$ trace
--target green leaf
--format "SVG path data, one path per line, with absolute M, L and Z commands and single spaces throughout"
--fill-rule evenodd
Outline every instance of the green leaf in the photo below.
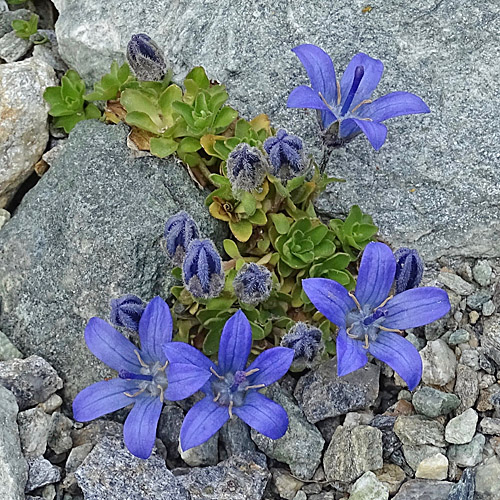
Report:
M 77 123 L 81 121 L 86 119 L 84 112 L 79 112 L 81 113 L 76 113 L 71 115 L 65 116 L 56 117 L 54 120 L 54 125 L 58 128 L 63 128 L 66 133 L 69 133 L 74 127 Z
M 234 259 L 242 257 L 241 256 L 239 250 L 236 244 L 233 240 L 227 239 L 226 238 L 223 242 L 223 246 L 225 251 L 229 257 Z
M 234 295 L 233 297 L 219 297 L 208 300 L 206 306 L 207 310 L 211 310 L 224 311 L 228 309 L 232 306 L 235 301 Z
M 89 103 L 85 108 L 85 119 L 99 119 L 101 116 L 101 112 L 98 107 L 94 104 L 93 103 Z
M 102 77 L 101 80 L 94 85 L 94 91 L 86 96 L 85 95 L 85 100 L 90 101 L 101 100 L 105 101 L 115 99 L 120 91 L 128 80 L 130 76 L 130 66 L 125 62 L 119 68 L 117 62 L 113 61 L 111 65 L 110 72 Z
M 201 145 L 199 139 L 191 137 L 184 137 L 180 142 L 177 150 L 178 154 L 197 152 L 201 147 Z
M 15 32 L 17 37 L 24 39 L 29 39 L 31 35 L 37 34 L 37 28 L 39 16 L 33 13 L 28 21 L 26 21 L 21 19 L 13 20 L 11 25 Z
M 250 322 L 252 333 L 252 339 L 255 340 L 260 340 L 266 337 L 266 333 L 263 328 L 255 323 L 251 322 Z
M 259 209 L 257 209 L 253 215 L 248 218 L 249 221 L 253 224 L 258 226 L 262 226 L 266 224 L 267 222 L 267 217 L 263 210 Z
M 137 111 L 127 112 L 126 119 L 126 123 L 155 134 L 160 134 L 160 130 L 157 126 L 146 113 Z
M 300 176 L 292 179 L 288 181 L 286 187 L 289 192 L 291 192 L 298 188 L 298 187 L 302 186 L 305 180 L 305 176 Z
M 175 112 L 172 108 L 172 103 L 176 101 L 182 101 L 182 90 L 176 85 L 172 84 L 164 90 L 159 99 L 159 104 L 162 114 L 164 118 L 168 117 L 172 117 L 172 121 L 173 119 L 172 114 Z
M 199 66 L 192 69 L 188 74 L 185 79 L 185 84 L 187 80 L 191 80 L 195 82 L 200 89 L 206 89 L 210 87 L 210 82 L 203 67 Z
M 172 139 L 165 138 L 161 137 L 156 137 L 150 139 L 150 150 L 153 155 L 163 158 L 173 154 L 177 150 L 179 143 Z
M 193 109 L 190 105 L 183 102 L 175 101 L 172 104 L 172 109 L 179 113 L 188 125 L 189 126 L 195 126 L 193 115 Z
M 288 233 L 290 229 L 290 222 L 289 220 L 284 214 L 280 213 L 271 213 L 270 217 L 276 229 L 279 234 L 283 235 Z
M 158 130 L 163 129 L 163 123 L 159 116 L 160 111 L 157 104 L 152 96 L 145 91 L 140 89 L 133 89 L 127 88 L 121 95 L 120 102 L 125 108 L 127 112 L 127 124 L 128 122 L 128 115 L 133 112 L 139 112 L 143 114 L 146 114 L 155 125 Z M 153 133 L 159 133 L 158 131 Z M 150 131 L 149 129 L 144 129 Z
M 253 215 L 255 213 L 256 207 L 256 201 L 254 197 L 251 193 L 245 192 L 243 192 L 241 196 L 241 201 L 240 205 L 243 209 L 244 213 L 245 213 L 249 216 Z M 241 210 L 238 211 L 241 212 Z
M 238 116 L 238 112 L 232 108 L 228 106 L 222 108 L 218 114 L 216 119 L 214 123 L 215 133 L 219 133 L 225 130 Z
M 253 227 L 251 223 L 247 220 L 242 220 L 238 222 L 229 221 L 229 226 L 231 231 L 238 241 L 242 242 L 246 242 L 251 236 L 253 231 Z

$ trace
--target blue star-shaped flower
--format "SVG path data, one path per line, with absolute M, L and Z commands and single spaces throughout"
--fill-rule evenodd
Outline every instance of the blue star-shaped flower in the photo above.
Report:
M 311 82 L 311 87 L 300 85 L 292 91 L 287 102 L 287 107 L 318 109 L 321 113 L 321 126 L 326 130 L 335 122 L 339 122 L 338 139 L 342 142 L 347 142 L 363 131 L 376 151 L 384 144 L 388 129 L 382 122 L 388 119 L 402 115 L 425 113 L 431 112 L 420 97 L 408 92 L 393 92 L 372 101 L 371 96 L 382 76 L 384 65 L 380 60 L 374 59 L 363 53 L 359 53 L 352 58 L 339 83 L 336 78 L 334 66 L 330 57 L 319 47 L 309 44 L 304 44 L 292 49 L 304 66 Z
M 368 362 L 367 353 L 386 363 L 399 374 L 412 391 L 418 384 L 422 374 L 422 362 L 419 352 L 410 342 L 398 334 L 403 330 L 420 326 L 433 322 L 447 313 L 450 309 L 449 299 L 445 291 L 434 287 L 424 287 L 407 290 L 393 296 L 389 294 L 394 281 L 396 266 L 395 258 L 390 248 L 382 243 L 371 242 L 365 248 L 360 266 L 355 292 L 351 293 L 340 284 L 332 280 L 320 278 L 310 278 L 302 281 L 303 289 L 313 304 L 322 314 L 339 328 L 337 339 L 337 368 L 339 376 L 343 376 L 364 366 Z
M 217 365 L 192 346 L 181 342 L 168 343 L 164 347 L 169 363 L 169 396 L 175 400 L 184 399 L 200 389 L 206 394 L 205 398 L 195 404 L 188 412 L 182 425 L 180 436 L 181 447 L 184 451 L 203 443 L 216 433 L 233 414 L 258 431 L 271 439 L 278 439 L 284 435 L 288 426 L 288 418 L 284 409 L 278 404 L 258 392 L 262 388 L 275 382 L 287 372 L 293 360 L 294 350 L 283 347 L 277 347 L 264 351 L 247 367 L 247 361 L 252 345 L 252 335 L 250 323 L 240 309 L 226 322 L 221 335 Z

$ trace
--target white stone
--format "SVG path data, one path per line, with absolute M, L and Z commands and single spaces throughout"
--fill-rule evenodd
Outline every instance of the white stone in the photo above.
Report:
M 448 461 L 447 457 L 440 453 L 436 454 L 421 461 L 417 468 L 416 474 L 415 478 L 430 479 L 439 480 L 443 480 L 447 478 L 448 470 Z
M 373 472 L 368 471 L 359 478 L 354 484 L 351 491 L 350 500 L 388 500 L 389 496 L 389 490 L 385 485 L 381 483 Z
M 53 69 L 45 63 L 32 59 L 23 61 L 0 65 L 0 208 L 5 207 L 15 193 L 17 189 L 33 170 L 35 164 L 43 153 L 47 143 L 48 137 L 47 113 L 49 108 L 43 99 L 42 94 L 48 86 L 56 85 L 55 75 Z
M 450 443 L 457 444 L 465 444 L 471 441 L 475 434 L 478 417 L 477 413 L 474 409 L 470 408 L 456 417 L 450 420 L 445 429 L 445 440 Z
M 420 351 L 423 364 L 423 370 L 422 379 L 425 384 L 432 385 L 443 386 L 454 379 L 456 369 L 457 361 L 454 353 L 442 339 L 427 342 L 426 347 Z

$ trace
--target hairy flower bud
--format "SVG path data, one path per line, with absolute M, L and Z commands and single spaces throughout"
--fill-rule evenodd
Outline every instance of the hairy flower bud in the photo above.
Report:
M 322 333 L 320 329 L 303 322 L 297 322 L 281 340 L 281 346 L 294 349 L 294 360 L 292 364 L 292 369 L 299 371 L 303 370 L 312 366 L 313 362 L 320 356 L 324 348 L 322 337 Z
M 423 275 L 424 265 L 421 258 L 416 250 L 403 247 L 400 248 L 394 253 L 396 261 L 395 286 L 395 290 L 396 294 L 403 292 L 403 291 L 418 287 Z
M 272 288 L 272 281 L 271 272 L 264 266 L 253 263 L 243 264 L 233 281 L 233 287 L 235 294 L 240 301 L 246 304 L 255 305 L 265 301 L 269 298 Z
M 138 331 L 139 322 L 146 306 L 140 298 L 132 294 L 128 294 L 119 298 L 110 300 L 111 307 L 110 320 L 113 325 L 121 327 L 125 327 L 131 330 Z
M 213 244 L 209 239 L 202 240 L 196 239 L 191 242 L 187 250 L 182 267 L 184 284 L 187 289 L 194 297 L 206 299 L 218 297 L 224 287 L 225 277 L 222 267 L 222 261 L 220 256 Z
M 174 265 L 180 266 L 182 263 L 189 245 L 192 241 L 199 238 L 199 230 L 196 223 L 190 215 L 186 211 L 181 211 L 168 219 L 165 226 L 164 235 L 166 242 L 166 248 L 169 255 L 172 258 Z
M 303 142 L 299 137 L 287 134 L 286 130 L 280 129 L 275 137 L 271 137 L 266 140 L 263 145 L 264 149 L 269 155 L 269 161 L 272 167 L 272 174 L 281 178 L 292 178 L 302 174 L 305 168 L 305 164 L 303 152 Z
M 160 81 L 164 78 L 166 71 L 166 65 L 162 51 L 156 43 L 146 34 L 133 34 L 128 44 L 127 49 L 127 59 L 138 80 L 149 81 Z
M 267 162 L 260 150 L 245 143 L 241 143 L 230 153 L 226 163 L 227 167 L 227 174 L 232 186 L 233 190 L 237 191 L 241 190 L 250 192 L 260 187 L 262 184 L 266 174 Z

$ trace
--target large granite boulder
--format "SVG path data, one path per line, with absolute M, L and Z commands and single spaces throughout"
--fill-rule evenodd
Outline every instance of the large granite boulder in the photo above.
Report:
M 354 53 L 365 52 L 384 61 L 386 71 L 374 97 L 396 90 L 411 91 L 422 97 L 432 110 L 430 115 L 398 118 L 390 121 L 388 140 L 378 154 L 362 136 L 334 154 L 329 165 L 330 173 L 345 178 L 348 182 L 331 187 L 318 203 L 321 211 L 329 215 L 344 213 L 355 203 L 373 215 L 383 237 L 395 245 L 408 245 L 418 248 L 428 260 L 444 255 L 500 256 L 500 246 L 496 245 L 500 232 L 495 201 L 500 195 L 500 172 L 495 164 L 498 153 L 497 133 L 499 120 L 495 105 L 497 85 L 493 72 L 498 58 L 494 18 L 499 14 L 496 0 L 486 0 L 473 5 L 456 0 L 446 2 L 386 0 L 363 13 L 364 2 L 319 0 L 259 1 L 182 0 L 178 1 L 114 0 L 99 2 L 88 0 L 53 0 L 60 13 L 56 28 L 62 57 L 90 82 L 106 72 L 113 59 L 124 60 L 125 47 L 132 33 L 147 32 L 164 48 L 167 60 L 179 80 L 194 65 L 203 64 L 211 77 L 227 84 L 231 102 L 247 119 L 261 112 L 268 113 L 274 122 L 302 135 L 311 147 L 317 150 L 317 127 L 312 113 L 286 109 L 286 99 L 294 86 L 308 82 L 305 70 L 289 49 L 301 43 L 315 43 L 332 55 L 339 76 Z
M 83 334 L 86 323 L 92 316 L 109 317 L 109 299 L 131 292 L 147 300 L 158 294 L 166 298 L 172 281 L 168 259 L 162 247 L 164 221 L 172 214 L 182 209 L 189 211 L 199 223 L 203 234 L 221 241 L 224 234 L 220 225 L 210 217 L 204 205 L 205 194 L 196 187 L 183 166 L 175 161 L 148 157 L 135 159 L 126 145 L 127 128 L 123 126 L 108 126 L 95 120 L 79 123 L 72 133 L 69 142 L 48 172 L 25 197 L 17 211 L 0 233 L 0 296 L 2 300 L 0 328 L 25 355 L 39 354 L 52 364 L 63 379 L 66 395 L 71 398 L 86 385 L 111 374 L 109 370 L 87 350 Z

